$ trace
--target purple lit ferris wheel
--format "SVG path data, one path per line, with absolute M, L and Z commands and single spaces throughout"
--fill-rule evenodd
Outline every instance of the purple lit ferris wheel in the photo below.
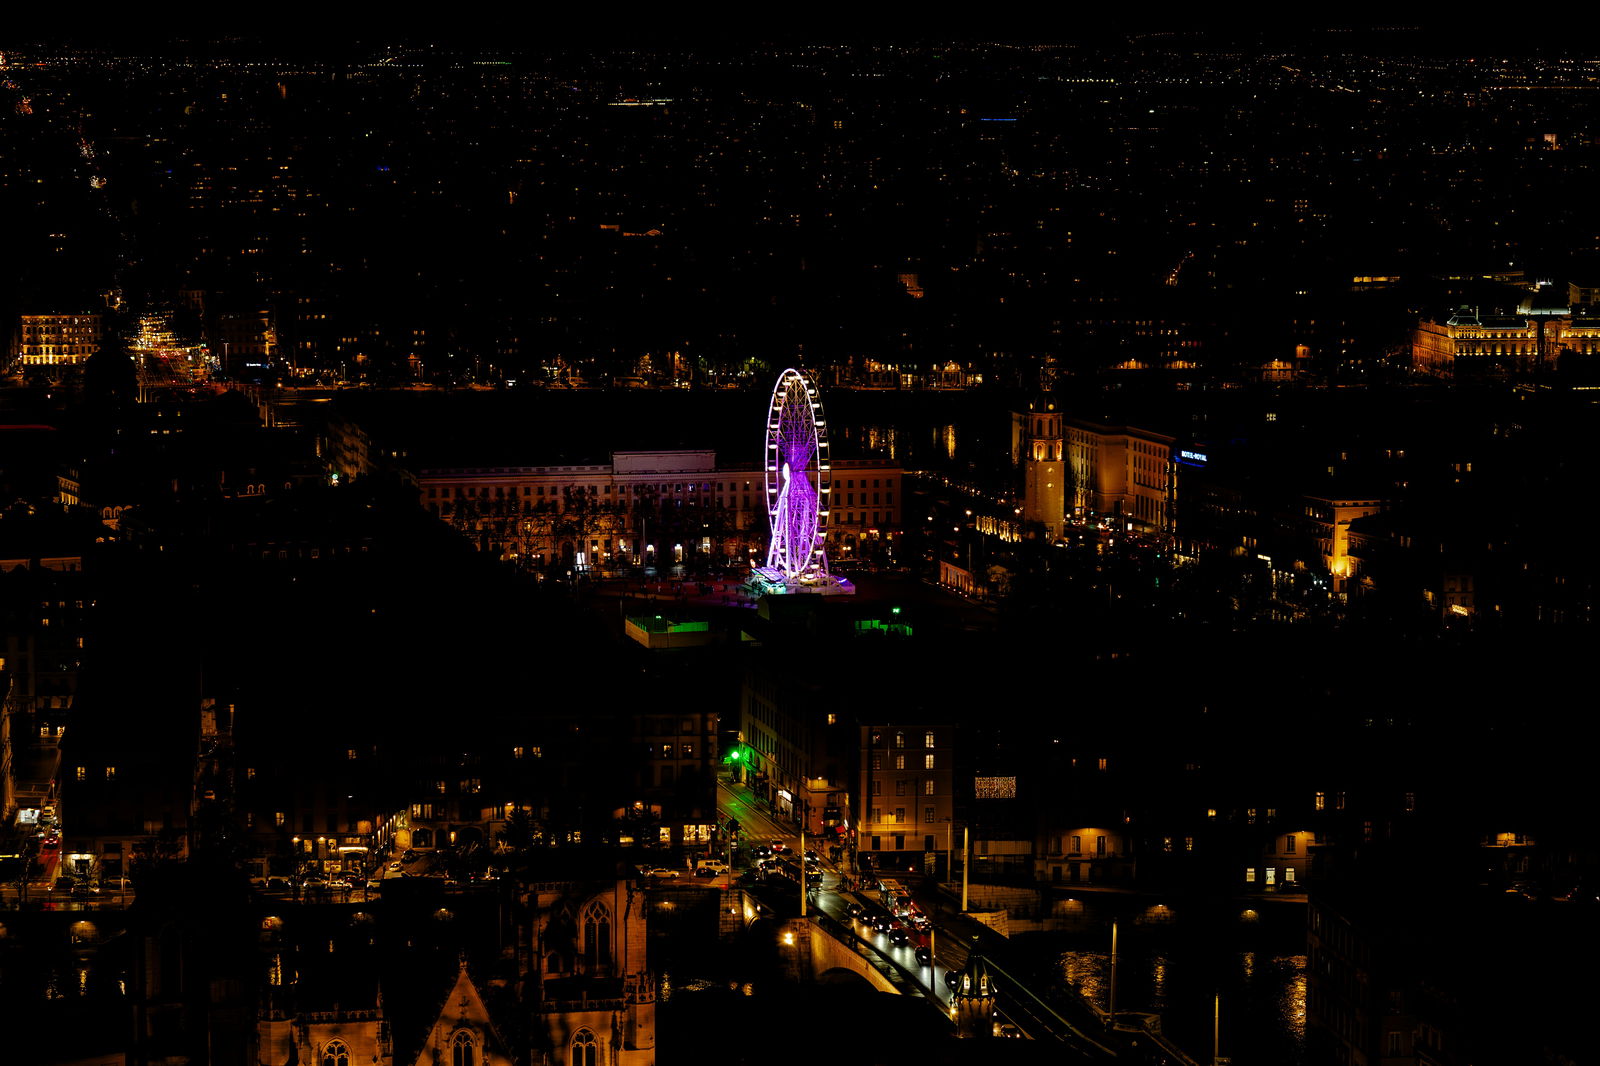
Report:
M 811 378 L 801 370 L 784 369 L 774 389 L 769 414 L 764 465 L 771 536 L 766 567 L 786 581 L 812 582 L 829 580 L 825 543 L 831 483 L 826 424 L 817 388 Z

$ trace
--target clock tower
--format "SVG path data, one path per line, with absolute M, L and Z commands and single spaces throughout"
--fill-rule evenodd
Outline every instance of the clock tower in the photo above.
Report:
M 1065 460 L 1064 417 L 1052 394 L 1040 393 L 1030 400 L 1025 416 L 1022 462 L 1024 473 L 1022 517 L 1025 523 L 1041 523 L 1048 541 L 1054 541 L 1064 534 L 1067 468 Z

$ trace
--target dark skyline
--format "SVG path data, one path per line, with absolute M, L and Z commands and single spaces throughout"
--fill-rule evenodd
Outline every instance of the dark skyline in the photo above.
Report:
M 0 46 L 0 214 L 13 222 L 0 276 L 0 1010 L 29 1062 L 403 1063 L 431 1048 L 452 1066 L 661 1066 L 713 1058 L 929 1062 L 1207 1058 L 1215 994 L 1225 998 L 1222 1052 L 1240 1066 L 1504 1061 L 1513 1047 L 1583 1062 L 1582 1012 L 1523 1023 L 1576 993 L 1547 945 L 1580 942 L 1600 904 L 1600 848 L 1587 801 L 1577 700 L 1600 599 L 1589 433 L 1600 376 L 1600 62 L 1534 30 L 1370 28 L 1055 11 L 1032 21 L 810 10 L 738 19 L 458 13 L 450 27 L 297 15 L 235 37 L 116 22 Z M 844 1026 L 880 1019 L 878 1044 L 770 1036 L 794 1005 Z

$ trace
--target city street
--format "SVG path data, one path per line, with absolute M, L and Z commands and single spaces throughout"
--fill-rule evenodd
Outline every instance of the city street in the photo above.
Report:
M 851 903 L 861 903 L 871 915 L 881 911 L 874 882 L 856 891 L 844 891 L 845 873 L 824 858 L 818 865 L 823 875 L 821 883 L 808 889 L 807 912 L 826 916 L 870 946 L 879 958 L 863 955 L 881 969 L 886 965 L 894 970 L 900 984 L 912 985 L 942 1004 L 948 1003 L 949 993 L 942 978 L 947 969 L 965 965 L 966 949 L 940 930 L 932 937 L 937 955 L 933 969 L 918 964 L 915 951 L 930 938 L 913 932 L 905 945 L 894 945 L 886 933 L 876 931 L 846 913 Z M 737 820 L 741 828 L 732 866 L 735 875 L 749 865 L 749 848 L 779 840 L 794 854 L 796 861 L 803 862 L 800 835 L 791 824 L 774 818 L 766 804 L 754 797 L 744 785 L 719 781 L 719 811 L 725 825 L 728 818 Z M 806 847 L 818 851 L 809 841 Z

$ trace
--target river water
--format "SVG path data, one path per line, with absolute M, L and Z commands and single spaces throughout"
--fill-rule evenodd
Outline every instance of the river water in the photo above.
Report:
M 1164 922 L 1129 921 L 1126 914 L 1119 923 L 1117 971 L 1117 1010 L 1160 1013 L 1164 1034 L 1198 1062 L 1211 1062 L 1214 1004 L 1221 995 L 1221 1055 L 1231 1057 L 1234 1066 L 1301 1066 L 1304 1062 L 1306 971 L 1303 906 L 1242 904 L 1176 914 Z M 1084 922 L 1079 932 L 1026 934 L 1017 938 L 1038 961 L 1047 963 L 1060 987 L 1073 987 L 1104 1009 L 1110 984 L 1110 912 Z

